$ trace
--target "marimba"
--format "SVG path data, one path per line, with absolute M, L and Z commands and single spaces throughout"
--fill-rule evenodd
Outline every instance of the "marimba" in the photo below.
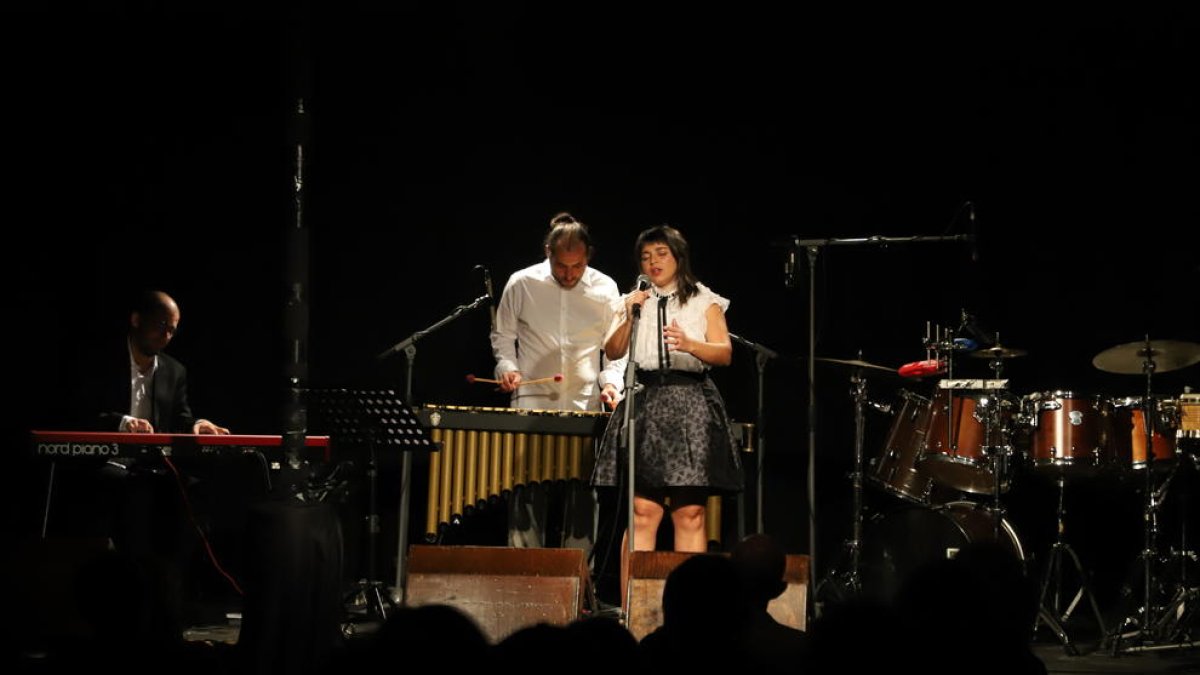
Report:
M 540 482 L 590 478 L 593 465 L 595 445 L 607 425 L 609 412 L 534 410 L 510 408 L 427 405 L 416 413 L 430 430 L 433 440 L 442 444 L 442 450 L 430 454 L 426 522 L 426 536 L 435 541 L 439 530 L 490 499 L 499 498 L 521 485 Z M 707 506 L 708 537 L 719 542 L 721 505 L 719 496 L 711 496 Z M 735 437 L 746 452 L 753 448 L 753 425 L 734 423 Z

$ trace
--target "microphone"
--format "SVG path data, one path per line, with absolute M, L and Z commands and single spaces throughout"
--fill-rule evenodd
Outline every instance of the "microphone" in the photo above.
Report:
M 961 322 L 956 332 L 960 339 L 965 339 L 975 344 L 969 350 L 987 347 L 995 344 L 995 341 L 990 333 L 978 325 L 974 316 L 963 309 Z M 955 343 L 959 342 L 956 338 Z
M 972 263 L 978 262 L 979 258 L 978 254 L 976 216 L 974 203 L 970 201 L 965 203 L 968 208 L 969 232 L 969 237 Z
M 785 288 L 792 289 L 796 287 L 797 250 L 795 246 L 791 246 L 786 253 L 784 268 L 784 280 Z
M 492 282 L 489 269 L 483 265 L 476 265 L 474 269 L 481 270 L 486 294 L 488 298 L 488 304 L 490 312 L 491 328 L 494 332 L 496 328 L 496 318 L 495 299 Z
M 648 290 L 651 284 L 650 278 L 644 274 L 640 274 L 637 278 L 635 284 L 636 291 L 644 291 Z M 641 304 L 638 304 L 633 306 L 633 316 L 635 319 L 640 318 Z

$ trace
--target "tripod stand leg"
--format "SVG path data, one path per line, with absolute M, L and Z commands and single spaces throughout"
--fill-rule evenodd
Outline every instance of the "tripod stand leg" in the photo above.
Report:
M 1035 631 L 1043 622 L 1058 636 L 1069 656 L 1078 654 L 1063 626 L 1082 598 L 1086 597 L 1093 611 L 1101 636 L 1108 635 L 1097 601 L 1089 586 L 1085 571 L 1077 555 L 1069 545 L 1057 541 L 1051 549 L 1039 599 L 1039 613 L 1034 625 Z M 1080 587 L 1065 611 L 1060 611 L 1059 601 L 1062 589 L 1063 557 L 1068 556 L 1079 578 Z M 1053 602 L 1048 604 L 1046 600 L 1053 582 Z
M 1046 597 L 1053 579 L 1055 585 L 1055 590 L 1056 596 L 1061 585 L 1061 558 L 1059 548 L 1059 544 L 1055 543 L 1051 548 L 1047 561 L 1047 567 L 1041 585 L 1039 597 L 1039 607 L 1043 608 L 1047 608 Z M 1035 620 L 1035 630 L 1038 624 Z
M 1046 571 L 1041 586 L 1038 613 L 1033 626 L 1035 632 L 1044 623 L 1056 636 L 1062 644 L 1067 656 L 1077 656 L 1078 652 L 1064 628 L 1057 615 L 1058 605 L 1057 600 L 1061 587 L 1061 544 L 1055 543 L 1051 548 L 1048 558 Z M 1051 605 L 1047 605 L 1046 598 L 1050 590 L 1052 580 L 1055 585 L 1054 592 L 1056 601 Z
M 1090 604 L 1101 634 L 1106 636 L 1107 632 L 1099 606 L 1094 594 L 1091 589 L 1089 581 L 1080 560 L 1074 550 L 1069 546 L 1064 545 L 1065 550 L 1070 556 L 1080 579 L 1080 588 L 1072 607 L 1077 603 L 1080 595 L 1086 596 Z M 1072 611 L 1069 608 L 1067 615 Z
M 1040 606 L 1038 612 L 1038 617 L 1034 627 L 1043 623 L 1054 632 L 1062 644 L 1065 652 L 1069 656 L 1078 656 L 1079 652 L 1072 642 L 1063 627 L 1045 606 Z
M 371 586 L 370 599 L 380 619 L 385 621 L 388 617 L 387 607 L 379 584 L 374 582 Z

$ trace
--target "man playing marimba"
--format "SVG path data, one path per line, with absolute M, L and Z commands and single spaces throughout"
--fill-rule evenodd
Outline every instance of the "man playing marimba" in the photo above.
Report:
M 612 320 L 614 300 L 621 296 L 614 279 L 587 265 L 593 249 L 587 227 L 566 212 L 552 218 L 543 246 L 546 260 L 514 273 L 505 286 L 497 311 L 491 342 L 497 362 L 495 372 L 502 391 L 512 393 L 512 406 L 526 409 L 594 411 L 617 404 L 623 382 L 625 359 L 606 361 L 603 354 L 604 333 Z M 547 494 L 539 486 L 520 491 L 511 499 L 509 517 L 509 542 L 510 546 L 541 547 L 546 545 Z M 595 538 L 595 500 L 586 486 L 577 486 L 567 495 L 568 506 L 563 529 L 563 545 L 589 549 Z M 523 386 L 523 382 L 535 379 L 549 381 Z

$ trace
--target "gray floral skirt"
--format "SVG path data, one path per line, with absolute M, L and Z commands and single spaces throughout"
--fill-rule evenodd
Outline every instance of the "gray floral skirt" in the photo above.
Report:
M 635 395 L 634 415 L 636 435 L 635 488 L 640 491 L 670 487 L 708 487 L 715 491 L 739 491 L 744 487 L 741 463 L 723 400 L 712 381 L 703 373 L 671 371 L 662 376 L 656 371 L 639 371 L 638 380 L 645 387 Z M 627 470 L 627 454 L 625 450 L 624 400 L 611 415 L 597 454 L 592 483 L 598 486 L 618 485 L 618 474 L 624 475 Z

